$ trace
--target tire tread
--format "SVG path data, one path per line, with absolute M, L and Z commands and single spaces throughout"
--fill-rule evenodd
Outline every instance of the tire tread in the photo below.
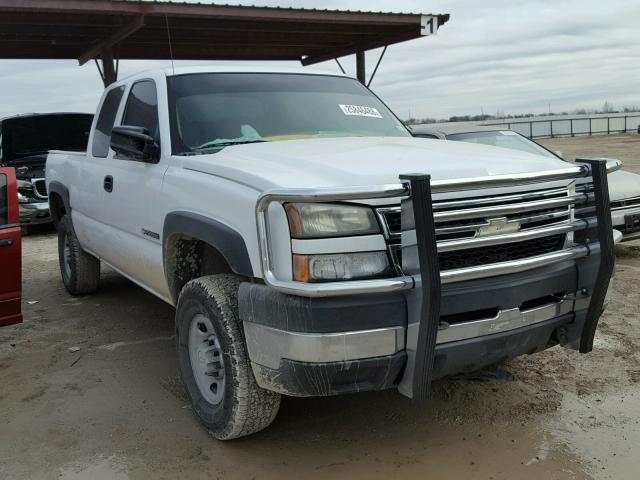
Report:
M 220 320 L 234 344 L 230 357 L 235 368 L 236 376 L 234 383 L 232 412 L 223 428 L 215 429 L 205 423 L 211 435 L 220 440 L 227 440 L 246 436 L 257 432 L 265 428 L 272 423 L 276 416 L 280 405 L 280 394 L 263 389 L 257 385 L 247 353 L 244 332 L 241 322 L 238 318 L 237 292 L 241 281 L 237 275 L 231 274 L 219 274 L 197 278 L 187 283 L 181 292 L 178 303 L 178 310 L 187 297 L 191 297 L 196 291 L 204 292 L 208 298 L 212 300 L 220 316 Z
M 70 218 L 66 214 L 60 221 L 58 227 L 58 236 L 59 258 L 61 273 L 64 285 L 68 292 L 73 295 L 81 295 L 93 293 L 97 290 L 100 278 L 100 260 L 83 250 L 73 230 Z M 71 278 L 66 278 L 64 272 L 64 263 L 63 244 L 64 236 L 67 236 L 71 254 Z

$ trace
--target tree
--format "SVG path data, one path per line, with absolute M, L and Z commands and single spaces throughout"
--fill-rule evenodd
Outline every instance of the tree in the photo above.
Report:
M 613 104 L 609 104 L 609 102 L 605 100 L 603 107 L 603 113 L 611 113 L 614 111 L 614 107 Z

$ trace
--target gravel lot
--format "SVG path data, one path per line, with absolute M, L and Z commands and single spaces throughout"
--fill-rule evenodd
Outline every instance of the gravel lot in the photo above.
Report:
M 278 419 L 268 430 L 249 438 L 223 443 L 212 440 L 193 417 L 180 383 L 174 348 L 172 308 L 105 267 L 99 293 L 77 299 L 65 294 L 59 277 L 56 238 L 50 230 L 24 240 L 24 324 L 0 330 L 0 479 L 133 479 L 192 478 L 269 479 L 293 477 L 314 478 L 455 478 L 636 479 L 639 464 L 637 448 L 640 443 L 640 290 L 640 242 L 633 242 L 617 247 L 618 269 L 611 303 L 601 323 L 594 352 L 584 355 L 557 348 L 505 364 L 508 379 L 481 381 L 452 379 L 436 382 L 434 400 L 417 406 L 393 391 L 329 398 L 300 399 L 284 398 Z M 640 136 L 555 139 L 543 141 L 553 150 L 563 150 L 566 156 L 599 155 L 622 158 L 632 170 L 640 171 Z

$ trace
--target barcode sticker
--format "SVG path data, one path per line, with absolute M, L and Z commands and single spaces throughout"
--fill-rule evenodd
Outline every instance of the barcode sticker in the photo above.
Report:
M 383 117 L 376 108 L 364 106 L 350 105 L 343 104 L 339 104 L 339 106 L 345 115 L 358 116 L 368 117 L 373 118 L 378 118 L 382 119 Z

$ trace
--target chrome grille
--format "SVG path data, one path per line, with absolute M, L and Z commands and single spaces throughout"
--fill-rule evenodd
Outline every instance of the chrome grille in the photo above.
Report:
M 32 179 L 31 181 L 34 187 L 34 191 L 36 196 L 39 198 L 45 199 L 49 197 L 48 196 L 45 179 Z
M 570 219 L 571 205 L 553 205 L 547 209 L 543 202 L 556 200 L 560 203 L 567 202 L 572 198 L 566 188 L 525 194 L 485 197 L 457 201 L 434 202 L 434 214 L 436 222 L 436 233 L 438 240 L 473 238 L 479 235 L 481 228 L 490 226 L 490 218 L 504 218 L 518 230 L 522 230 L 566 222 Z M 385 229 L 385 233 L 388 239 L 399 239 L 401 230 L 400 207 L 378 208 L 379 215 Z M 525 204 L 524 211 L 519 211 L 503 214 L 498 213 L 494 215 L 489 211 L 505 207 L 514 210 Z M 456 219 L 448 219 L 455 216 L 461 216 L 466 218 Z M 536 206 L 536 202 L 542 205 Z
M 438 255 L 440 271 L 492 264 L 502 262 L 521 259 L 553 252 L 563 249 L 565 241 L 565 234 L 560 234 L 518 242 L 501 244 L 478 248 L 473 248 L 443 252 Z M 391 250 L 396 268 L 402 267 L 400 245 L 392 245 Z
M 632 197 L 634 198 L 623 199 L 625 200 L 611 201 L 610 204 L 611 210 L 620 210 L 638 206 L 640 206 L 640 197 Z
M 532 192 L 457 200 L 434 201 L 434 216 L 438 245 L 440 270 L 448 270 L 470 267 L 521 259 L 549 253 L 564 249 L 568 231 L 558 230 L 571 223 L 573 204 L 585 203 L 590 198 L 586 192 L 576 195 L 567 187 Z M 400 243 L 401 225 L 401 212 L 398 206 L 378 208 L 377 212 L 390 248 L 391 255 L 397 269 L 401 273 Z M 527 231 L 527 238 L 511 238 L 508 236 L 524 236 Z

